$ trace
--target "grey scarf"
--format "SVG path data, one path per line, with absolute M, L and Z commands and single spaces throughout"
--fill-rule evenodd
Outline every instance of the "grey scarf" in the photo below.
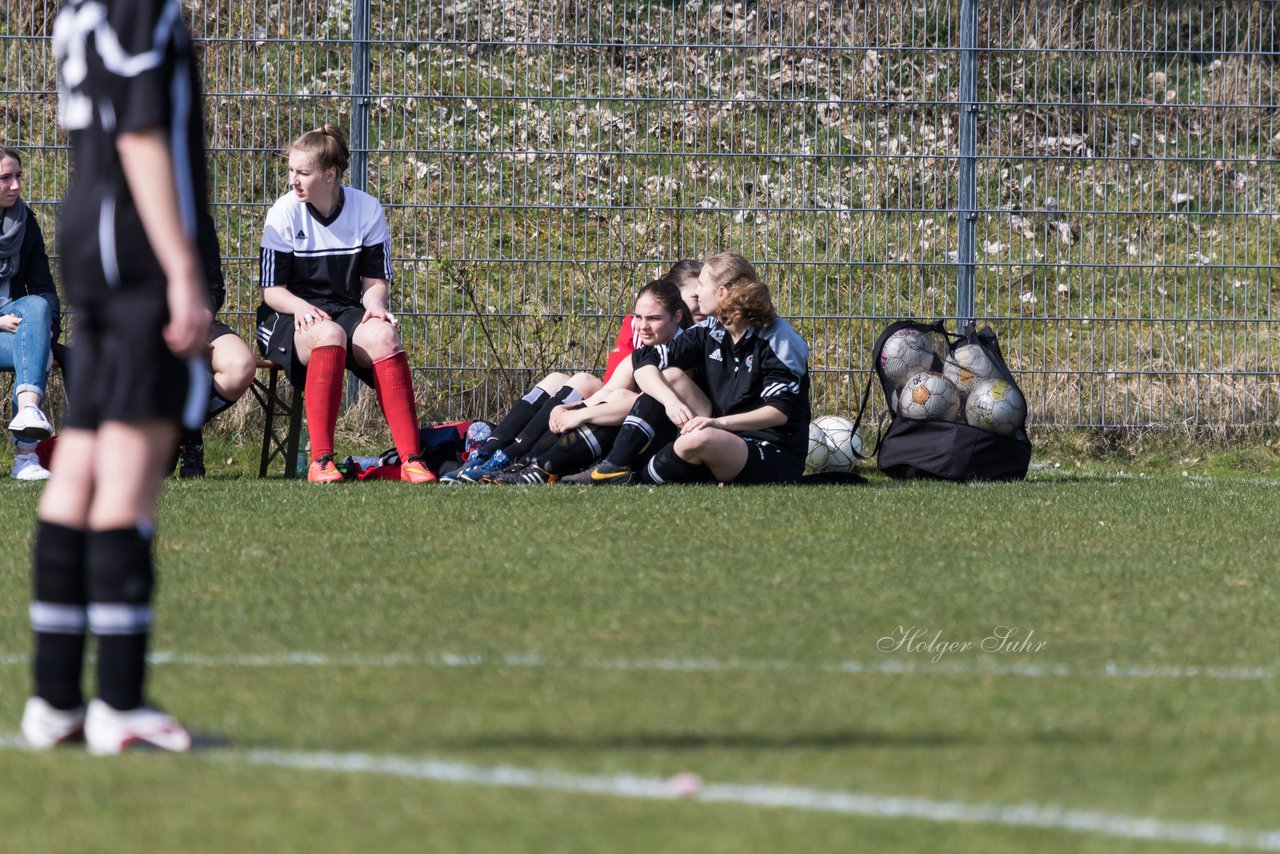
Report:
M 0 219 L 0 300 L 8 300 L 10 296 L 10 287 L 13 277 L 18 273 L 19 257 L 24 237 L 27 220 L 27 206 L 20 198 L 14 205 L 4 211 Z

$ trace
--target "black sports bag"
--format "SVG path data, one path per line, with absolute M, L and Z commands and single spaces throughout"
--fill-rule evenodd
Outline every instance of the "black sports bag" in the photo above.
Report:
M 878 467 L 893 478 L 930 478 L 957 481 L 995 481 L 1024 479 L 1029 465 L 1033 448 L 1025 432 L 1026 401 L 1002 355 L 994 332 L 987 326 L 977 331 L 971 323 L 959 336 L 950 336 L 941 321 L 931 325 L 900 320 L 887 327 L 878 338 L 873 351 L 873 364 L 885 397 L 889 427 L 879 437 L 876 448 Z M 962 399 L 952 412 L 947 389 L 939 387 L 940 379 L 918 380 L 921 372 L 944 374 Z M 940 411 L 925 412 L 932 402 Z M 980 393 L 970 401 L 975 389 Z M 946 392 L 931 396 L 931 391 Z

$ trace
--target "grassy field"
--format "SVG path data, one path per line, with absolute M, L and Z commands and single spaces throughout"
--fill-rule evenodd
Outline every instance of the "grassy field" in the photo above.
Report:
M 158 553 L 161 573 L 152 694 L 202 735 L 203 748 L 189 757 L 90 758 L 77 748 L 39 756 L 0 748 L 2 847 L 16 851 L 388 851 L 813 850 L 1006 852 L 1276 849 L 1274 756 L 1280 743 L 1277 599 L 1274 452 L 1162 460 L 1135 474 L 1061 441 L 1040 457 L 1028 483 L 992 487 L 872 482 L 849 488 L 603 490 L 406 487 L 374 483 L 327 488 L 252 479 L 219 463 L 204 483 L 174 482 L 164 496 Z M 0 562 L 0 746 L 12 747 L 27 684 L 27 557 L 36 489 L 5 481 L 0 492 L 16 532 Z M 667 780 L 686 772 L 702 778 L 701 796 L 677 798 Z M 992 637 L 1016 627 L 1001 651 Z

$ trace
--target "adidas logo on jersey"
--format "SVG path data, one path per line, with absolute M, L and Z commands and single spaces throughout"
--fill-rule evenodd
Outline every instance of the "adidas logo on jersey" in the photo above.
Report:
M 723 358 L 719 350 L 713 350 L 709 357 L 711 360 L 723 362 Z
M 303 230 L 300 229 L 295 236 L 295 239 L 299 240 L 303 240 L 306 236 Z

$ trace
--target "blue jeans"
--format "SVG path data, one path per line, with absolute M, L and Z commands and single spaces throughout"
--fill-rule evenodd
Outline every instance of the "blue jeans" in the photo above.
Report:
M 23 318 L 16 332 L 0 332 L 0 371 L 11 371 L 16 375 L 12 400 L 14 413 L 17 413 L 17 395 L 23 392 L 35 392 L 44 398 L 51 361 L 51 306 L 41 295 L 29 295 L 0 304 L 0 315 L 15 315 Z

